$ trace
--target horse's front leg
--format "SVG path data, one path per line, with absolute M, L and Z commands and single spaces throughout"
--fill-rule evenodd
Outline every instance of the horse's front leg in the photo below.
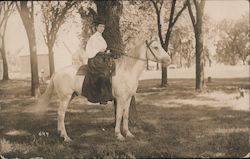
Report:
M 128 125 L 129 111 L 131 98 L 130 96 L 129 100 L 126 101 L 126 103 L 124 103 L 123 119 L 123 130 L 125 134 L 126 137 L 131 137 L 131 138 L 135 136 L 129 131 Z
M 65 127 L 65 113 L 69 104 L 71 97 L 72 96 L 68 96 L 65 98 L 60 100 L 63 100 L 60 103 L 60 105 L 58 111 L 58 119 L 57 128 L 59 133 L 61 137 L 63 137 L 65 142 L 68 142 L 73 141 L 68 137 Z
M 125 139 L 121 133 L 120 125 L 121 125 L 122 116 L 124 109 L 124 105 L 123 100 L 122 100 L 119 98 L 117 98 L 116 101 L 117 101 L 116 108 L 116 115 L 115 113 L 116 117 L 115 130 L 115 135 L 117 139 L 121 141 L 125 140 Z

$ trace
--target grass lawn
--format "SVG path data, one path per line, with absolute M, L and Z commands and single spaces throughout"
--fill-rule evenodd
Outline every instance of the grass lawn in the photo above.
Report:
M 192 79 L 169 79 L 169 87 L 165 88 L 159 88 L 160 80 L 144 80 L 140 82 L 136 99 L 138 115 L 141 120 L 136 125 L 130 127 L 131 131 L 137 137 L 121 142 L 116 140 L 114 136 L 114 114 L 112 104 L 105 106 L 88 104 L 84 98 L 78 97 L 73 100 L 66 114 L 66 127 L 68 134 L 74 141 L 70 143 L 64 143 L 57 133 L 57 109 L 58 103 L 54 96 L 50 104 L 50 109 L 46 114 L 42 115 L 26 113 L 21 110 L 33 103 L 36 99 L 30 97 L 30 82 L 23 80 L 13 80 L 6 82 L 0 82 L 0 155 L 9 158 L 17 157 L 21 158 L 42 157 L 47 159 L 60 158 L 113 158 L 186 157 L 244 157 L 250 150 L 249 130 L 250 122 L 249 109 L 245 107 L 249 104 L 249 92 L 247 90 L 244 98 L 236 99 L 238 94 L 237 89 L 239 87 L 249 90 L 250 84 L 248 78 L 239 78 L 237 79 L 213 79 L 212 83 L 208 84 L 205 93 L 196 93 L 194 90 L 195 81 Z M 44 91 L 46 85 L 42 85 L 40 90 Z M 243 109 L 236 109 L 239 107 Z

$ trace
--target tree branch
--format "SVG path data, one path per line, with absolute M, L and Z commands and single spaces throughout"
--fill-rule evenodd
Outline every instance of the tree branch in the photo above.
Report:
M 8 18 L 12 12 L 13 10 L 13 3 L 15 2 L 9 2 L 11 3 L 5 2 L 3 4 L 2 2 L 0 9 L 0 11 L 1 15 L 3 11 L 4 12 L 0 23 L 0 27 L 2 27 L 3 24 L 6 19 L 8 19 Z
M 8 17 L 4 23 L 4 25 L 3 25 L 3 37 L 5 36 L 6 26 L 7 26 Z M 3 39 L 4 39 L 4 38 Z
M 40 27 L 39 29 L 44 39 L 44 41 L 45 41 L 46 45 L 48 45 L 48 40 L 47 40 L 46 35 L 49 35 L 47 34 L 47 29 L 46 29 L 46 34 L 43 33 Z M 47 27 L 46 27 L 47 28 Z
M 159 12 L 157 4 L 158 3 L 153 0 L 149 0 L 153 3 L 154 9 L 155 7 L 156 12 Z
M 31 3 L 31 9 L 30 16 L 33 21 L 34 21 L 34 5 L 32 0 Z
M 199 4 L 198 3 L 196 0 L 193 0 L 194 5 L 196 10 L 198 11 L 199 8 L 198 7 Z
M 21 7 L 19 6 L 17 1 L 15 2 L 16 6 L 16 7 L 19 13 L 21 12 Z
M 161 29 L 161 21 L 160 17 L 161 19 L 160 15 L 161 9 L 160 11 L 157 5 L 157 2 L 153 0 L 149 0 L 152 2 L 155 9 L 156 15 L 157 15 L 157 19 L 158 33 L 159 38 L 162 46 L 163 46 L 164 43 L 163 40 Z M 161 5 L 162 6 L 163 5 L 163 1 L 160 2 L 162 2 Z
M 207 1 L 203 0 L 200 2 L 200 6 L 202 10 L 203 10 L 205 6 L 205 2 Z
M 187 4 L 190 17 L 194 28 L 196 27 L 196 21 L 191 7 L 190 0 L 187 0 Z
M 5 38 L 4 38 L 6 33 L 7 23 L 8 19 L 7 17 L 4 25 L 3 28 L 2 42 L 2 47 L 4 51 L 5 49 Z
M 165 51 L 169 54 L 168 50 L 169 40 L 170 42 L 170 37 L 174 23 L 173 24 L 173 19 L 175 10 L 176 0 L 172 0 L 170 15 L 168 26 L 167 32 L 165 38 L 166 36 L 165 41 L 166 42 L 162 45 Z
M 56 12 L 58 19 L 56 19 L 51 27 L 51 34 L 52 32 L 56 32 L 60 29 L 59 28 L 61 25 L 64 19 L 66 14 L 67 14 L 68 10 L 72 8 L 77 2 L 78 4 L 78 1 L 69 1 L 71 2 L 66 2 L 66 6 L 63 8 L 61 12 L 58 12 L 59 9 L 57 7 L 57 12 Z
M 176 0 L 172 0 L 171 8 L 170 15 L 169 24 L 168 29 L 172 28 L 173 19 L 174 15 L 175 9 Z
M 174 25 L 182 13 L 186 8 L 187 6 L 187 1 L 189 0 L 186 0 L 183 6 L 176 16 L 173 21 L 173 25 Z
M 163 4 L 163 0 L 160 1 L 160 6 L 159 10 L 161 11 Z

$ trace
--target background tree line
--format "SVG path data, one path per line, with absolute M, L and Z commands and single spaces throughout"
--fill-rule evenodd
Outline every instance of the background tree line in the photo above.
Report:
M 222 63 L 228 65 L 235 65 L 240 61 L 244 64 L 246 64 L 246 59 L 250 54 L 250 43 L 249 39 L 250 35 L 249 30 L 249 15 L 246 14 L 236 21 L 232 21 L 226 20 L 223 21 L 217 25 L 217 30 L 219 38 L 219 39 L 216 44 L 216 50 L 215 59 L 220 63 Z

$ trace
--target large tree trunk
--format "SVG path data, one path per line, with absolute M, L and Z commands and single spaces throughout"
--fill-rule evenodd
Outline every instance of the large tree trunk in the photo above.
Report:
M 1 54 L 3 61 L 3 76 L 2 80 L 4 81 L 9 80 L 8 67 L 6 56 L 6 53 L 4 49 L 1 49 L 0 52 L 1 50 Z
M 205 73 L 203 73 L 204 71 L 203 62 L 202 53 L 203 43 L 201 39 L 201 33 L 198 31 L 196 34 L 195 39 L 196 37 L 196 55 L 195 53 L 196 59 L 196 90 L 199 91 L 202 89 L 203 85 L 202 86 L 203 80 L 202 81 L 203 77 L 201 76 Z
M 162 87 L 166 87 L 168 84 L 168 78 L 167 74 L 168 76 L 167 71 L 167 65 L 162 64 L 162 78 L 161 85 Z M 168 48 L 170 39 L 171 31 L 172 33 L 172 28 L 171 28 L 169 29 L 168 30 L 166 36 L 165 43 L 163 45 L 164 50 L 167 52 L 168 52 Z M 171 60 L 172 62 L 172 58 L 171 56 Z
M 1 26 L 2 35 L 0 32 L 1 36 L 1 46 L 0 50 L 3 62 L 3 78 L 2 80 L 4 81 L 9 80 L 8 65 L 6 54 L 5 43 L 5 38 L 7 23 L 9 16 L 8 18 L 8 14 L 5 20 L 4 16 L 2 20 L 1 23 L 2 21 L 2 28 Z M 10 12 L 10 10 L 8 10 L 5 12 Z
M 106 27 L 104 32 L 103 35 L 108 45 L 108 49 L 110 49 L 113 53 L 118 54 L 125 52 L 125 50 L 120 31 L 119 20 L 120 22 L 120 17 L 122 13 L 123 6 L 122 1 L 116 0 L 112 1 L 106 0 L 108 1 L 95 1 L 95 2 L 97 6 L 97 15 L 100 16 L 104 17 L 106 21 Z M 130 111 L 131 109 L 129 116 L 129 120 L 132 125 L 135 125 L 138 118 L 135 106 L 135 97 L 132 97 L 132 99 L 130 105 Z
M 104 32 L 103 35 L 108 45 L 108 49 L 110 49 L 115 53 L 120 54 L 118 53 L 124 52 L 124 46 L 121 35 L 120 30 L 119 23 L 122 12 L 123 7 L 122 2 L 117 0 L 113 1 L 108 1 L 96 1 L 95 2 L 97 6 L 97 15 L 100 16 L 104 17 L 106 21 L 106 27 Z
M 49 62 L 50 74 L 50 78 L 52 76 L 55 70 L 54 59 L 53 45 L 49 44 L 48 46 L 49 58 Z
M 166 87 L 168 85 L 167 80 L 167 66 L 163 64 L 162 65 L 162 78 L 161 85 L 162 87 Z
M 201 6 L 197 8 L 197 21 L 195 29 L 196 49 L 196 83 L 196 90 L 198 91 L 202 91 L 203 87 L 205 83 L 204 82 L 204 66 L 203 43 L 202 23 L 203 14 L 203 10 L 204 6 L 201 5 Z M 201 1 L 200 3 L 202 3 Z
M 0 50 L 3 62 L 3 79 L 2 80 L 4 81 L 9 80 L 8 67 L 7 59 L 6 56 L 6 52 L 4 42 L 4 38 L 3 36 L 2 43 L 2 48 Z
M 32 26 L 27 26 L 26 31 L 28 35 L 29 47 L 30 51 L 30 55 L 31 71 L 32 84 L 31 85 L 31 95 L 37 97 L 39 94 L 40 96 L 39 84 L 38 67 L 37 58 L 36 41 L 34 25 L 30 25 Z
M 33 7 L 33 2 L 31 2 L 31 6 L 32 7 L 28 8 L 27 1 L 21 1 L 20 4 L 20 6 L 16 5 L 18 9 L 23 23 L 27 34 L 29 45 L 30 55 L 31 73 L 31 95 L 37 97 L 39 94 L 40 96 L 39 81 L 38 71 L 37 56 L 36 41 L 34 23 Z
M 202 22 L 204 11 L 205 1 L 201 1 L 193 0 L 194 5 L 196 10 L 196 20 L 193 13 L 190 1 L 189 0 L 187 1 L 189 14 L 193 25 L 195 36 L 196 44 L 195 42 L 196 52 L 195 54 L 196 58 L 196 91 L 202 91 L 204 84 L 204 63 L 203 46 L 203 42 L 202 23 L 204 22 Z

